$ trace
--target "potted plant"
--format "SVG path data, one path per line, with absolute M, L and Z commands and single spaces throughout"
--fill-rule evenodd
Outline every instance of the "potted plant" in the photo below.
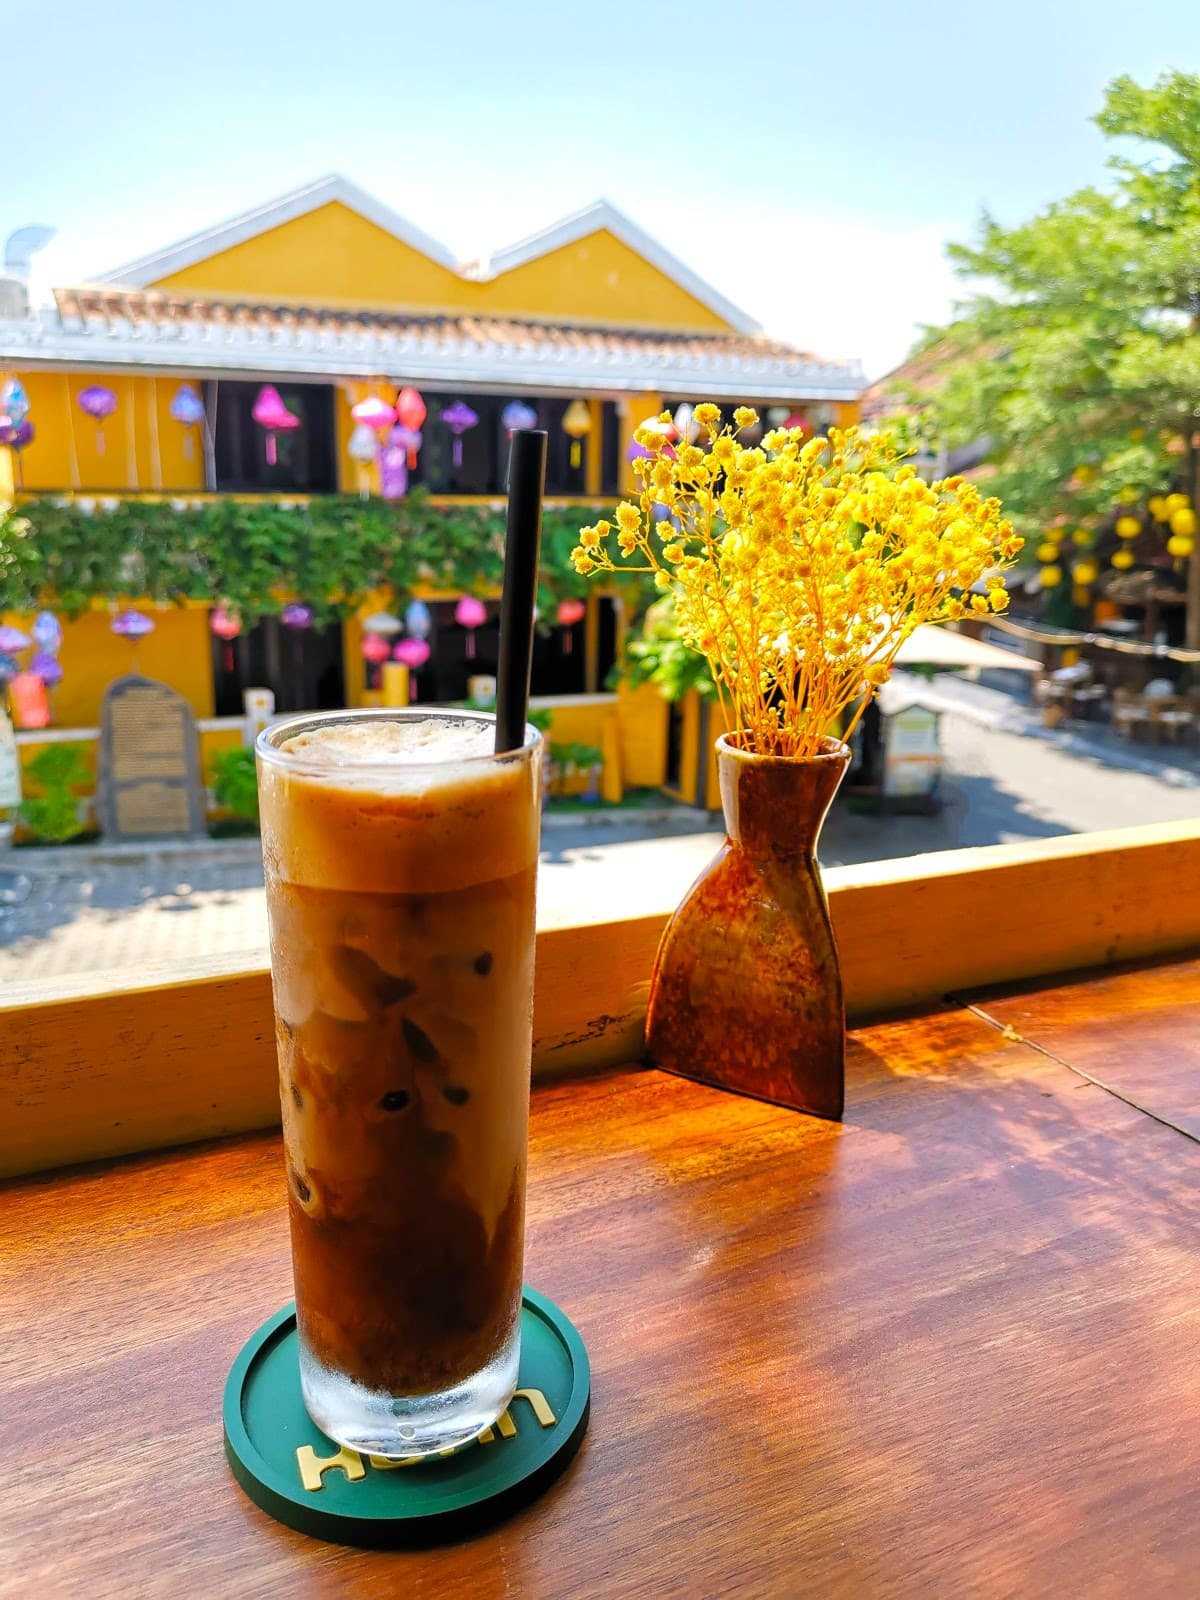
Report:
M 644 571 L 673 599 L 679 637 L 708 661 L 728 730 L 716 743 L 728 840 L 671 919 L 661 943 L 652 981 L 647 1028 L 647 1055 L 659 1066 L 828 1117 L 840 1117 L 844 1098 L 844 1007 L 838 960 L 817 859 L 819 830 L 849 762 L 847 739 L 890 670 L 898 649 L 917 626 L 1005 608 L 1002 566 L 1014 559 L 1021 544 L 996 502 L 959 477 L 926 484 L 907 463 L 891 435 L 832 428 L 827 439 L 778 427 L 753 446 L 739 436 L 759 423 L 752 409 L 738 408 L 729 427 L 714 404 L 694 410 L 695 441 L 670 442 L 668 415 L 635 434 L 645 454 L 633 464 L 640 491 L 608 520 L 583 528 L 572 561 L 580 574 Z

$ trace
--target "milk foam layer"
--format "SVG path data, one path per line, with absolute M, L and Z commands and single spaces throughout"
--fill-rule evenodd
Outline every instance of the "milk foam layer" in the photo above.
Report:
M 316 764 L 385 767 L 421 764 L 448 764 L 487 756 L 493 752 L 494 730 L 490 723 L 432 718 L 401 721 L 383 718 L 366 721 L 332 722 L 316 726 L 285 741 L 279 748 L 287 755 L 312 761 Z

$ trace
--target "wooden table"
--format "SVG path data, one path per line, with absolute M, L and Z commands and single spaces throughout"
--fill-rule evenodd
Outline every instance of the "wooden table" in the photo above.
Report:
M 864 1028 L 853 1034 L 846 1122 L 836 1127 L 649 1071 L 612 1072 L 536 1092 L 527 1277 L 568 1309 L 589 1343 L 595 1381 L 591 1430 L 576 1462 L 540 1502 L 470 1543 L 418 1553 L 360 1552 L 308 1540 L 272 1522 L 235 1487 L 221 1453 L 220 1404 L 225 1373 L 246 1336 L 291 1294 L 278 1139 L 264 1135 L 13 1184 L 0 1196 L 0 1299 L 6 1323 L 0 1363 L 0 1595 L 401 1596 L 1195 1595 L 1200 1589 L 1200 1151 L 1200 963 L 1183 963 L 1018 994 L 972 998 L 936 1014 Z

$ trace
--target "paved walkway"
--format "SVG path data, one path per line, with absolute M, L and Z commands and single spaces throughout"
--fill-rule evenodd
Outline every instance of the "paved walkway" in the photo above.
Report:
M 843 796 L 834 807 L 823 838 L 822 859 L 833 864 L 1200 816 L 1200 762 L 1194 753 L 1115 744 L 1101 729 L 1048 733 L 1030 713 L 991 689 L 944 679 L 937 686 L 944 709 L 942 741 L 947 763 L 946 804 L 940 816 L 885 816 L 863 812 Z M 0 863 L 0 984 L 103 969 L 132 969 L 197 954 L 263 950 L 267 939 L 257 840 L 146 855 L 119 851 L 19 851 Z M 632 822 L 618 814 L 600 826 L 559 822 L 545 834 L 540 890 L 543 916 L 561 922 L 602 910 L 631 913 L 678 898 L 721 841 L 720 827 L 702 813 L 684 812 L 653 822 Z

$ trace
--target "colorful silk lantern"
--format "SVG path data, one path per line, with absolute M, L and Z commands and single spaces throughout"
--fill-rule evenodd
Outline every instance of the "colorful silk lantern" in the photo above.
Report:
M 520 400 L 515 400 L 508 403 L 501 412 L 501 421 L 510 437 L 517 429 L 530 429 L 536 427 L 539 415 L 532 406 Z
M 48 727 L 51 719 L 46 683 L 33 671 L 21 671 L 12 677 L 7 688 L 15 726 L 24 730 Z
M 51 654 L 59 654 L 63 640 L 63 628 L 56 614 L 50 610 L 42 610 L 35 616 L 30 632 L 34 646 Z
M 395 409 L 399 422 L 408 433 L 416 436 L 415 441 L 408 442 L 408 468 L 415 468 L 417 461 L 417 451 L 421 442 L 420 433 L 427 415 L 427 407 L 420 393 L 415 388 L 405 387 L 398 394 Z
M 210 628 L 214 635 L 225 643 L 224 660 L 224 669 L 226 673 L 232 673 L 236 664 L 232 642 L 241 634 L 242 626 L 240 618 L 223 605 L 218 605 L 213 611 L 210 617 Z
M 392 652 L 393 658 L 413 670 L 417 670 L 429 660 L 431 653 L 431 648 L 425 640 L 416 638 L 406 638 L 397 643 Z
M 310 607 L 302 603 L 290 603 L 281 608 L 280 619 L 282 625 L 296 632 L 304 631 L 311 627 L 313 622 L 313 612 Z
M 391 637 L 402 631 L 403 623 L 399 618 L 386 611 L 378 611 L 364 619 L 362 626 L 366 633 L 378 635 L 386 638 Z
M 0 626 L 0 651 L 7 655 L 27 649 L 31 643 L 30 637 L 20 630 L 9 626 Z
M 767 409 L 766 414 L 766 421 L 772 427 L 780 427 L 785 425 L 790 414 L 789 408 L 785 407 L 775 406 Z
M 808 419 L 800 413 L 789 413 L 782 426 L 787 430 L 798 430 L 805 434 L 811 433 L 812 429 Z
M 677 437 L 685 443 L 690 444 L 694 442 L 700 431 L 700 426 L 694 416 L 694 409 L 689 403 L 684 402 L 677 408 L 673 419 Z
M 479 419 L 474 410 L 463 401 L 456 401 L 442 412 L 441 420 L 451 431 L 454 437 L 452 456 L 454 468 L 460 468 L 462 464 L 462 434 L 477 425 Z
M 408 469 L 414 469 L 417 464 L 417 454 L 423 441 L 423 436 L 420 429 L 402 421 L 389 434 L 390 443 L 405 448 Z M 424 409 L 422 401 L 422 414 Z
M 361 652 L 365 660 L 372 665 L 378 665 L 389 659 L 391 652 L 391 647 L 386 638 L 380 635 L 368 633 L 364 635 L 361 647 Z
M 155 623 L 151 618 L 135 610 L 129 609 L 117 613 L 111 624 L 111 631 L 119 636 L 127 638 L 135 642 L 154 631 Z
M 1195 513 L 1190 507 L 1184 506 L 1174 511 L 1171 515 L 1169 525 L 1174 535 L 1186 538 L 1190 538 L 1195 535 L 1197 528 L 1197 519 Z
M 300 426 L 300 418 L 289 410 L 275 386 L 265 385 L 260 390 L 252 410 L 253 419 L 266 430 L 265 460 L 272 466 L 277 463 L 277 433 L 294 430 Z
M 104 453 L 105 446 L 103 423 L 117 408 L 117 397 L 111 389 L 101 385 L 92 385 L 83 389 L 77 397 L 78 403 L 83 412 L 97 422 L 97 453 Z
M 487 619 L 487 608 L 477 597 L 465 595 L 458 601 L 455 612 L 455 621 L 467 631 L 466 652 L 467 659 L 475 659 L 475 629 L 484 624 Z
M 1041 569 L 1040 576 L 1041 586 L 1045 589 L 1058 587 L 1063 582 L 1063 572 L 1061 567 L 1057 565 L 1047 565 Z
M 1138 518 L 1131 516 L 1123 516 L 1117 519 L 1115 526 L 1115 532 L 1120 539 L 1136 539 L 1141 531 L 1141 524 Z
M 420 446 L 422 435 L 397 425 L 390 431 L 388 443 L 384 446 L 380 458 L 380 478 L 381 494 L 385 499 L 392 500 L 403 498 L 408 488 L 409 456 L 411 452 L 415 466 L 416 449 Z
M 204 423 L 206 416 L 204 403 L 200 395 L 190 383 L 182 383 L 172 398 L 168 407 L 171 417 L 185 428 L 183 451 L 186 459 L 192 459 L 194 452 L 192 429 Z
M 5 421 L 16 430 L 27 418 L 30 410 L 30 404 L 26 390 L 18 378 L 12 377 L 6 381 L 0 389 L 0 422 Z
M 379 446 L 375 433 L 369 425 L 363 423 L 356 426 L 350 436 L 346 450 L 353 460 L 362 465 L 371 464 L 377 457 Z
M 351 415 L 355 423 L 377 431 L 393 426 L 397 420 L 397 411 L 377 396 L 372 396 L 351 407 Z
M 586 606 L 583 601 L 576 599 L 565 599 L 559 603 L 556 614 L 558 623 L 566 630 L 563 639 L 563 654 L 573 653 L 573 628 L 586 616 Z
M 419 599 L 414 599 L 407 607 L 404 618 L 404 626 L 407 633 L 414 639 L 425 640 L 432 631 L 433 623 L 432 616 L 427 605 Z
M 1134 564 L 1135 558 L 1132 550 L 1123 547 L 1116 550 L 1111 557 L 1111 563 L 1114 568 L 1122 571 L 1130 569 Z
M 575 399 L 567 408 L 562 420 L 563 430 L 571 437 L 570 464 L 572 468 L 579 468 L 582 458 L 582 441 L 592 429 L 592 417 L 590 407 L 583 399 Z
M 41 679 L 48 689 L 53 689 L 62 681 L 64 674 L 62 666 L 55 656 L 48 652 L 38 651 L 32 657 L 29 670 Z

